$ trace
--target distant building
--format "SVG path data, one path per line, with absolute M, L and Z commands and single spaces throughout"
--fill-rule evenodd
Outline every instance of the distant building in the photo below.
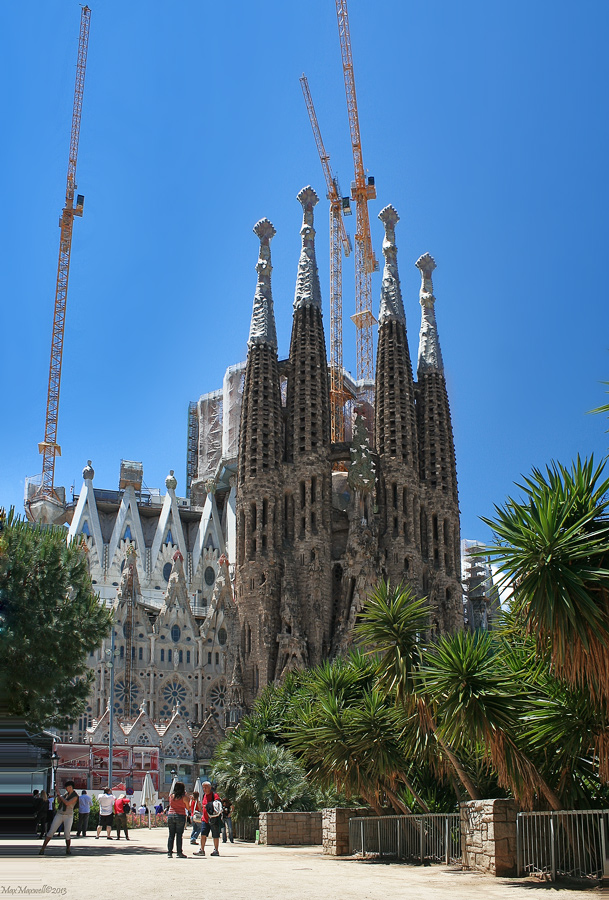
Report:
M 466 627 L 473 631 L 478 629 L 491 630 L 495 627 L 501 608 L 499 590 L 494 581 L 490 558 L 476 555 L 484 550 L 484 545 L 472 540 L 463 539 L 461 543 L 462 558 L 464 618 Z

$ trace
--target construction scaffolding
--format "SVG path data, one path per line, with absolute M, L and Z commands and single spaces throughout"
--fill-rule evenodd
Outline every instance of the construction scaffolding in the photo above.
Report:
M 199 431 L 198 408 L 197 402 L 190 402 L 188 409 L 187 444 L 186 487 L 186 497 L 190 499 L 192 481 L 197 478 L 198 472 L 198 451 Z
M 492 630 L 501 608 L 498 588 L 494 581 L 490 558 L 478 555 L 484 551 L 484 547 L 477 542 L 464 539 L 461 543 L 464 598 L 464 618 L 466 627 L 473 631 L 480 630 Z

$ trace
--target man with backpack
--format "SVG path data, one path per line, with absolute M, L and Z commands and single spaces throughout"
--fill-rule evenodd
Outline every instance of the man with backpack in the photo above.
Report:
M 120 840 L 121 830 L 123 830 L 125 835 L 126 840 L 130 840 L 128 830 L 127 815 L 130 811 L 131 807 L 125 793 L 123 793 L 115 802 L 114 808 L 115 814 L 115 821 L 117 833 L 117 840 Z
M 201 848 L 192 855 L 199 856 L 205 856 L 205 847 L 207 836 L 211 833 L 214 845 L 214 849 L 210 855 L 213 856 L 219 856 L 219 842 L 222 818 L 222 802 L 218 794 L 213 792 L 210 782 L 203 782 L 203 795 L 201 799 L 202 812 L 201 835 Z

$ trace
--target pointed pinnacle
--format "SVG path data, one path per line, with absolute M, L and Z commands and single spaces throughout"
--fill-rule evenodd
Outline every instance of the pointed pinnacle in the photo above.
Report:
M 272 268 L 271 259 L 270 242 L 276 233 L 274 226 L 266 217 L 256 223 L 253 230 L 260 241 L 259 256 L 256 267 L 258 277 L 254 299 L 248 346 L 256 344 L 268 344 L 277 350 L 277 343 L 271 287 L 271 276 Z
M 385 233 L 382 247 L 385 260 L 381 290 L 381 295 L 378 321 L 380 329 L 384 322 L 391 320 L 406 324 L 406 320 L 401 292 L 397 263 L 397 247 L 395 241 L 395 226 L 400 218 L 393 205 L 388 205 L 379 213 L 378 218 L 383 222 Z
M 303 223 L 301 228 L 302 248 L 299 262 L 294 304 L 294 309 L 304 306 L 315 306 L 321 309 L 321 295 L 317 265 L 315 255 L 315 235 L 313 210 L 319 199 L 317 194 L 311 186 L 305 186 L 296 197 L 303 207 Z

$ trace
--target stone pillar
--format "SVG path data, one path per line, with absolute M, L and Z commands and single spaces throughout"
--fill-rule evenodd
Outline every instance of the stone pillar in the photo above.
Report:
M 476 869 L 498 877 L 511 877 L 517 875 L 516 822 L 516 806 L 513 800 L 502 799 L 461 802 L 460 808 L 463 862 L 464 868 Z
M 375 811 L 369 808 L 327 808 L 322 811 L 322 842 L 324 855 L 343 856 L 350 854 L 349 835 L 349 819 L 354 818 L 359 818 L 376 815 Z
M 292 845 L 317 845 L 321 843 L 322 837 L 322 812 L 261 812 L 259 818 L 259 836 L 260 844 L 288 846 Z

